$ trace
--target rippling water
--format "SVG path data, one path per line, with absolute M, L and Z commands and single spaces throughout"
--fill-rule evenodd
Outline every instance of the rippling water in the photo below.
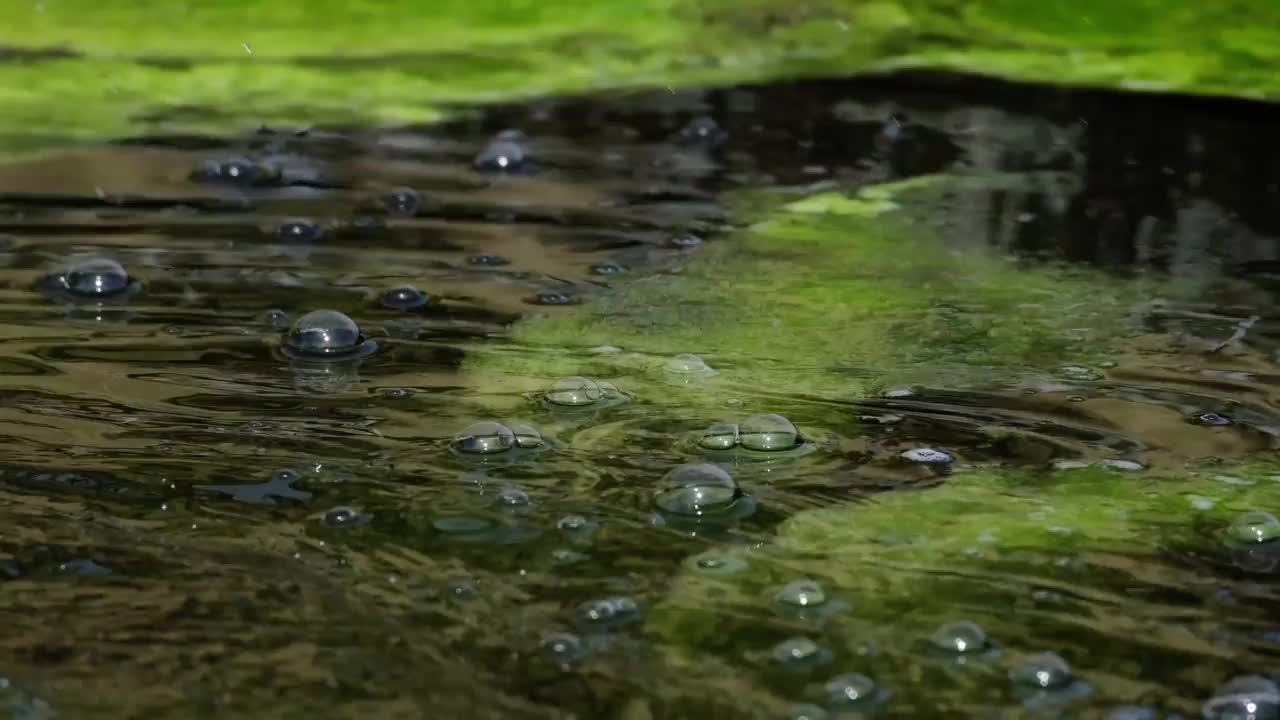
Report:
M 1138 482 L 1160 498 L 1160 472 L 1187 472 L 1223 487 L 1276 481 L 1214 468 L 1267 461 L 1276 444 L 1278 168 L 1273 110 L 1247 105 L 965 86 L 924 89 L 885 82 L 801 83 L 701 93 L 589 98 L 460 112 L 460 120 L 434 127 L 266 129 L 235 138 L 150 136 L 14 159 L 0 166 L 0 427 L 7 450 L 0 469 L 0 587 L 5 592 L 0 704 L 15 717 L 559 717 L 592 718 L 807 717 L 794 703 L 888 717 L 1098 716 L 1127 704 L 1190 717 L 1230 676 L 1274 672 L 1280 651 L 1274 551 L 1234 563 L 1214 524 L 1197 521 L 1181 486 L 1165 514 L 1143 513 L 1106 494 L 1107 483 Z M 873 397 L 787 396 L 737 378 L 709 418 L 705 402 L 682 411 L 673 386 L 621 384 L 622 401 L 592 414 L 545 406 L 532 393 L 551 379 L 482 369 L 473 358 L 528 358 L 556 351 L 512 341 L 512 325 L 528 315 L 564 316 L 634 278 L 708 271 L 689 262 L 711 245 L 731 254 L 743 216 L 725 195 L 764 188 L 801 193 L 956 170 L 1023 173 L 1017 186 L 935 203 L 925 215 L 949 252 L 1010 254 L 1029 268 L 1073 263 L 1195 289 L 1136 309 L 1125 349 L 1099 364 L 1040 375 L 980 368 Z M 690 525 L 659 511 L 653 496 L 674 466 L 706 460 L 696 442 L 710 422 L 780 411 L 797 424 L 810 452 L 768 462 L 721 458 L 740 488 L 733 522 Z M 1038 535 L 980 565 L 953 564 L 936 535 L 949 518 L 1026 510 L 1009 497 L 1038 502 L 1052 541 Z M 317 307 L 344 311 L 379 348 L 358 362 L 304 363 L 281 352 L 286 327 Z M 1096 503 L 1123 516 L 1124 542 L 1054 525 L 1053 504 L 1077 501 L 1035 487 L 1054 471 L 1107 461 Z M 83 254 L 114 257 L 138 286 L 103 302 L 37 290 L 47 272 Z M 509 461 L 454 452 L 453 436 L 485 416 L 536 425 L 548 444 Z M 991 640 L 977 656 L 941 657 L 928 640 L 941 622 L 977 620 Z M 856 544 L 822 545 L 833 527 L 806 519 L 852 506 L 875 532 Z M 522 130 L 514 172 L 477 171 L 472 161 L 505 128 Z M 942 506 L 962 470 L 1024 472 L 1022 487 L 983 486 Z M 711 484 L 661 504 L 681 509 L 726 501 Z M 1077 671 L 1062 684 L 1039 652 L 1059 652 Z M 1025 678 L 1051 677 L 1053 688 L 1027 688 Z

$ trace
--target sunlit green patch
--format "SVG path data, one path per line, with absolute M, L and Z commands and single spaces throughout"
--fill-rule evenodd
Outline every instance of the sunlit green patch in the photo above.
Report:
M 481 353 L 471 359 L 474 369 L 540 377 L 587 373 L 639 375 L 660 382 L 665 359 L 680 353 L 699 353 L 717 372 L 693 392 L 678 395 L 686 403 L 692 395 L 720 396 L 730 389 L 763 385 L 780 392 L 850 398 L 890 384 L 944 380 L 952 384 L 997 371 L 1010 375 L 1047 371 L 1066 362 L 1084 364 L 1105 354 L 1130 326 L 1132 310 L 1151 295 L 1144 281 L 1111 277 L 1092 270 L 1053 265 L 1023 267 L 1006 258 L 980 252 L 950 250 L 926 229 L 936 213 L 929 205 L 932 187 L 945 186 L 950 193 L 980 192 L 982 179 L 933 177 L 860 190 L 855 196 L 818 195 L 764 214 L 765 219 L 721 242 L 710 244 L 680 272 L 642 277 L 600 294 L 573 314 L 531 318 L 517 325 L 514 338 L 521 346 L 549 352 Z M 904 205 L 894 213 L 864 212 L 868 203 Z M 624 352 L 591 354 L 591 347 L 618 346 Z M 990 182 L 1007 185 L 1012 179 L 1000 176 Z
M 0 44 L 21 50 L 0 54 L 0 98 L 5 102 L 0 131 L 11 146 L 68 134 L 96 137 L 167 127 L 226 130 L 268 122 L 299 124 L 340 121 L 399 122 L 428 120 L 453 103 L 619 88 L 698 86 L 805 76 L 830 76 L 904 68 L 956 70 L 1021 80 L 1269 98 L 1280 96 L 1280 44 L 1275 42 L 1280 9 L 1268 0 L 1252 0 L 1227 6 L 1160 0 L 1091 0 L 1062 7 L 1005 0 L 821 1 L 798 4 L 772 0 L 498 1 L 420 3 L 396 0 L 171 3 L 158 0 L 124 3 L 48 0 L 7 7 Z

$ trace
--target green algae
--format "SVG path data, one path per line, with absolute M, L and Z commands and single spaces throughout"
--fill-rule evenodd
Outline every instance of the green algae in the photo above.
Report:
M 529 353 L 483 353 L 473 358 L 471 369 L 550 378 L 588 371 L 607 378 L 621 373 L 662 380 L 664 359 L 679 353 L 698 353 L 722 373 L 706 382 L 709 390 L 763 383 L 776 392 L 850 398 L 893 384 L 927 382 L 945 376 L 952 382 L 997 369 L 1008 377 L 1047 371 L 1064 363 L 1087 363 L 1109 353 L 1129 329 L 1134 311 L 1151 295 L 1147 283 L 1090 270 L 1053 265 L 1027 267 L 986 252 L 949 251 L 928 228 L 930 193 L 977 191 L 991 187 L 978 179 L 932 176 L 862 189 L 851 197 L 828 192 L 788 203 L 723 242 L 711 243 L 683 268 L 622 283 L 566 315 L 532 317 L 515 325 L 513 341 Z M 590 354 L 596 346 L 617 346 L 622 353 Z
M 1058 7 L 999 0 L 816 1 L 797 5 L 765 0 L 644 0 L 637 2 L 409 2 L 402 0 L 295 2 L 110 3 L 59 0 L 8 7 L 0 36 L 0 94 L 6 108 L 0 130 L 14 145 L 33 135 L 100 137 L 154 129 L 237 129 L 263 122 L 410 122 L 431 120 L 457 103 L 618 88 L 688 87 L 806 76 L 831 76 L 905 69 L 960 71 L 1016 80 L 1264 98 L 1280 97 L 1279 8 L 1266 0 L 1248 0 L 1224 8 L 1163 0 L 1093 1 Z

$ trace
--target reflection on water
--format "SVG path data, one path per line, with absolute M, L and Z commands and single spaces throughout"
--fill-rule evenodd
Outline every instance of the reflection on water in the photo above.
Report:
M 977 572 L 864 556 L 866 583 L 845 582 L 820 552 L 770 553 L 775 531 L 795 513 L 859 502 L 874 514 L 876 493 L 936 492 L 959 467 L 1100 468 L 1144 474 L 1233 462 L 1277 447 L 1275 286 L 1280 262 L 1275 110 L 1255 106 L 982 87 L 917 90 L 882 82 L 816 82 L 690 94 L 665 93 L 492 108 L 439 127 L 267 130 L 232 139 L 152 136 L 10 161 L 0 168 L 0 365 L 5 463 L 0 469 L 0 576 L 6 597 L 0 659 L 0 706 L 17 717 L 409 717 L 550 718 L 817 717 L 825 710 L 897 717 L 1004 717 L 1017 712 L 1176 711 L 1190 717 L 1230 676 L 1273 672 L 1277 648 L 1274 518 L 1264 507 L 1230 528 L 1230 551 L 1189 519 L 1132 519 L 1134 535 L 1164 540 L 1114 547 L 1028 545 Z M 682 272 L 707 244 L 735 242 L 721 192 L 766 187 L 821 191 L 941 171 L 1014 177 L 983 190 L 937 196 L 923 215 L 952 251 L 1007 251 L 1028 264 L 1069 259 L 1125 273 L 1161 271 L 1196 289 L 1196 300 L 1146 304 L 1125 352 L 1097 367 L 1066 366 L 1034 383 L 975 370 L 956 383 L 893 389 L 870 399 L 791 397 L 737 387 L 719 417 L 657 410 L 649 399 L 718 374 L 696 354 L 655 360 L 668 382 L 635 389 L 587 377 L 518 377 L 465 369 L 466 358 L 491 353 L 532 359 L 548 351 L 511 342 L 510 325 L 524 315 L 560 313 L 629 278 Z M 877 541 L 909 550 L 915 527 Z M 1222 473 L 1222 484 L 1259 482 Z

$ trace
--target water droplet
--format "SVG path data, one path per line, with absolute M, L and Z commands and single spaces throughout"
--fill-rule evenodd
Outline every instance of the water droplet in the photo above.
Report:
M 260 316 L 260 322 L 278 330 L 282 330 L 288 327 L 290 323 L 288 314 L 284 311 L 279 309 L 269 309 Z
M 345 354 L 354 351 L 360 346 L 362 338 L 359 328 L 351 318 L 335 310 L 317 310 L 306 314 L 297 320 L 289 331 L 286 341 L 287 347 L 299 355 L 308 356 L 328 356 Z
M 1029 687 L 1045 689 L 1065 687 L 1074 680 L 1071 668 L 1063 658 L 1052 652 L 1027 655 L 1010 673 L 1010 677 L 1016 684 Z
M 790 583 L 783 587 L 774 597 L 777 602 L 784 605 L 796 607 L 810 607 L 824 604 L 827 600 L 825 592 L 819 583 L 806 579 Z
M 1105 460 L 1100 464 L 1106 469 L 1121 472 L 1137 472 L 1145 470 L 1145 466 L 1138 462 L 1126 460 Z
M 578 636 L 571 633 L 558 633 L 542 639 L 541 648 L 542 655 L 549 660 L 562 665 L 569 665 L 585 657 L 588 653 L 587 647 Z
M 865 703 L 876 694 L 876 686 L 873 680 L 867 676 L 859 673 L 849 673 L 832 678 L 824 687 L 824 692 L 830 704 L 836 706 L 847 706 Z
M 684 249 L 689 249 L 698 247 L 703 243 L 702 239 L 695 235 L 688 233 L 683 233 L 673 236 L 668 240 L 668 244 L 673 247 Z
M 1229 538 L 1235 542 L 1251 544 L 1264 543 L 1269 543 L 1280 539 L 1280 520 L 1275 515 L 1265 512 L 1256 511 L 1245 513 L 1231 523 L 1227 532 Z
M 510 139 L 497 138 L 489 143 L 474 159 L 474 167 L 479 170 L 486 171 L 512 171 L 520 169 L 526 164 L 526 150 L 520 142 Z
M 724 511 L 731 507 L 739 495 L 739 490 L 731 475 L 721 467 L 710 464 L 686 464 L 675 468 L 664 477 L 655 502 L 662 511 L 678 515 L 695 516 Z
M 972 653 L 984 651 L 988 646 L 988 639 L 982 628 L 972 621 L 958 621 L 944 624 L 931 635 L 930 642 L 932 646 L 944 651 L 955 653 Z
M 697 574 L 709 576 L 725 576 L 737 574 L 746 571 L 750 567 L 748 562 L 738 555 L 716 550 L 712 550 L 701 554 L 693 556 L 685 561 L 685 566 Z
M 699 444 L 702 448 L 710 450 L 730 450 L 737 446 L 739 439 L 738 425 L 727 423 L 715 423 L 704 432 Z
M 482 421 L 470 425 L 455 437 L 452 444 L 454 448 L 460 452 L 472 454 L 490 454 L 504 452 L 511 449 L 516 443 L 515 435 L 511 429 L 499 423 L 490 421 Z
M 511 510 L 520 510 L 529 508 L 533 502 L 525 491 L 516 487 L 504 487 L 496 493 L 494 500 L 494 504 L 500 508 Z
M 1234 424 L 1233 420 L 1226 416 L 1212 412 L 1206 412 L 1194 416 L 1190 418 L 1190 422 L 1197 425 L 1214 427 L 1215 426 L 1229 426 Z
M 564 293 L 547 291 L 539 293 L 532 297 L 529 301 L 531 304 L 552 306 L 569 305 L 575 303 L 575 297 Z
M 626 273 L 629 270 L 624 266 L 617 263 L 607 261 L 591 265 L 591 273 L 599 275 L 614 275 Z
M 546 442 L 539 431 L 531 426 L 526 424 L 514 424 L 509 427 L 514 435 L 517 446 L 523 449 L 540 449 L 546 447 Z
M 1257 675 L 1250 675 L 1234 678 L 1217 689 L 1213 697 L 1202 706 L 1203 717 L 1207 720 L 1275 720 L 1280 717 L 1280 686 L 1268 678 Z
M 477 266 L 493 267 L 504 266 L 510 264 L 510 260 L 501 256 L 488 254 L 468 256 L 467 261 L 470 265 Z
M 123 292 L 130 287 L 130 279 L 125 269 L 117 261 L 104 257 L 91 257 L 74 261 L 68 268 L 54 275 L 52 279 L 54 287 L 79 296 L 94 297 L 112 296 Z
M 422 205 L 422 196 L 415 189 L 404 187 L 394 189 L 382 196 L 382 205 L 390 212 L 398 215 L 407 216 L 416 215 Z
M 666 365 L 666 369 L 671 372 L 687 374 L 709 374 L 714 372 L 712 369 L 698 354 L 679 354 L 671 358 Z
M 586 625 L 601 627 L 611 626 L 630 622 L 639 618 L 640 610 L 639 606 L 631 597 L 621 596 L 616 596 L 586 602 L 580 605 L 577 610 L 577 616 L 580 622 Z
M 367 523 L 368 517 L 353 508 L 344 506 L 334 508 L 328 511 L 325 515 L 323 521 L 325 525 L 333 528 L 358 526 Z
M 379 304 L 389 309 L 400 310 L 414 309 L 425 305 L 429 300 L 429 296 L 413 286 L 401 286 L 385 290 L 378 298 Z
M 953 458 L 949 453 L 939 450 L 931 448 L 914 448 L 902 452 L 900 456 L 905 460 L 909 462 L 924 464 L 945 464 L 953 462 Z
M 770 452 L 788 450 L 797 446 L 800 442 L 799 434 L 795 426 L 784 416 L 777 414 L 757 414 L 747 418 L 739 427 L 739 441 L 743 447 L 752 450 Z
M 683 140 L 689 143 L 711 146 L 715 146 L 723 142 L 727 137 L 727 133 L 721 129 L 717 122 L 706 115 L 692 119 L 681 131 L 681 136 Z
M 807 670 L 830 661 L 831 657 L 831 652 L 820 646 L 810 638 L 802 637 L 795 637 L 786 640 L 773 647 L 770 652 L 770 658 L 775 662 L 791 670 Z
M 558 379 L 552 384 L 545 393 L 545 399 L 550 403 L 561 406 L 572 407 L 579 407 L 591 405 L 601 400 L 603 394 L 598 384 L 590 378 L 575 376 Z
M 786 712 L 786 720 L 828 720 L 829 716 L 825 710 L 817 705 L 807 704 L 796 704 L 789 706 Z
M 296 219 L 283 222 L 277 229 L 276 234 L 282 240 L 289 242 L 313 242 L 320 239 L 324 233 L 324 229 L 319 224 L 307 219 Z

